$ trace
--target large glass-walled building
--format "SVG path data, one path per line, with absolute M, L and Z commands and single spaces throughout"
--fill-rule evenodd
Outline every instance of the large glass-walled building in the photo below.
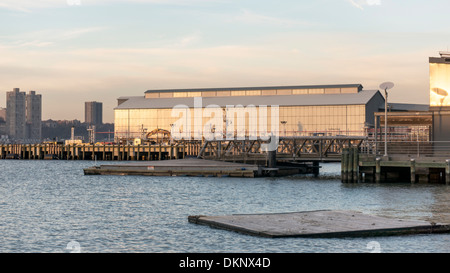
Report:
M 115 109 L 115 135 L 117 140 L 124 139 L 146 138 L 148 133 L 157 129 L 170 131 L 174 137 L 178 137 L 198 139 L 202 138 L 243 137 L 247 138 L 273 134 L 281 136 L 342 135 L 362 136 L 366 134 L 368 128 L 373 128 L 374 120 L 374 114 L 384 102 L 384 98 L 378 90 L 364 90 L 360 84 L 343 85 L 297 86 L 236 88 L 153 90 L 146 91 L 144 96 L 122 97 L 118 99 L 118 105 Z

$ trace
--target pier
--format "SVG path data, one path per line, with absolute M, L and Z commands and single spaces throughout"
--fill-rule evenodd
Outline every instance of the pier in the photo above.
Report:
M 417 183 L 440 184 L 450 185 L 450 155 L 449 146 L 434 142 L 422 142 L 424 143 L 413 142 L 409 143 L 405 142 L 389 142 L 390 152 L 388 156 L 382 155 L 379 151 L 375 150 L 365 153 L 355 148 L 346 148 L 342 151 L 341 158 L 341 179 L 343 183 L 347 183 L 370 182 L 374 183 L 395 182 L 409 182 L 413 184 Z
M 0 144 L 0 159 L 15 159 L 38 160 L 52 159 L 67 160 L 92 160 L 115 161 L 154 161 L 162 160 L 179 159 L 191 156 L 197 156 L 201 146 L 201 141 L 190 141 L 188 142 L 178 142 L 174 144 L 139 145 L 121 144 L 94 144 L 90 143 L 74 144 L 45 143 L 39 144 Z

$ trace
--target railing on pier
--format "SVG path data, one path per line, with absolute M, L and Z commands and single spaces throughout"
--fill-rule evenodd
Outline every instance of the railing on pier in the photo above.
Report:
M 415 157 L 450 157 L 450 141 L 403 141 L 395 140 L 393 141 L 387 141 L 387 154 L 393 156 L 397 155 Z M 368 139 L 362 143 L 360 151 L 362 154 L 384 155 L 385 151 L 385 147 L 386 143 L 383 141 L 376 141 Z
M 355 147 L 360 149 L 367 138 L 360 136 L 294 136 L 292 137 L 279 137 L 276 150 L 277 160 L 298 161 L 340 161 L 343 148 Z M 233 139 L 231 140 L 219 140 L 205 141 L 198 156 L 202 158 L 222 160 L 230 160 L 257 161 L 266 159 L 268 150 L 264 149 L 265 145 L 270 145 L 270 140 L 257 139 L 253 140 L 246 139 L 240 140 Z

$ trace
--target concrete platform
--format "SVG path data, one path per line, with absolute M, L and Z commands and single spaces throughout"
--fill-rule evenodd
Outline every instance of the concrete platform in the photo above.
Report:
M 85 175 L 137 175 L 160 176 L 211 176 L 218 177 L 222 176 L 239 177 L 254 177 L 258 172 L 259 167 L 255 165 L 236 163 L 208 160 L 193 158 L 187 158 L 187 159 L 155 161 L 139 162 L 103 165 L 91 167 L 83 170 Z
M 316 237 L 320 238 L 347 237 L 364 237 L 432 233 L 446 233 L 450 232 L 450 224 L 439 224 L 416 220 L 403 220 L 387 218 L 369 215 L 354 211 L 336 211 L 325 210 L 319 211 L 267 214 L 228 215 L 224 216 L 188 216 L 188 222 L 238 232 L 250 235 L 275 238 L 280 237 Z

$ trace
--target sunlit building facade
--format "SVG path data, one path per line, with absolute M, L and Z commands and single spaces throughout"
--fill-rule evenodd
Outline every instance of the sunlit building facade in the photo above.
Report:
M 374 114 L 384 102 L 384 98 L 378 90 L 364 90 L 361 84 L 344 85 L 288 86 L 272 87 L 220 88 L 196 89 L 154 90 L 147 90 L 143 96 L 127 97 L 118 97 L 118 106 L 114 109 L 115 115 L 115 134 L 116 140 L 143 138 L 150 132 L 156 129 L 161 129 L 169 131 L 175 136 L 187 139 L 238 137 L 249 138 L 276 134 L 280 136 L 348 135 L 361 136 L 366 134 L 368 128 L 374 128 Z

